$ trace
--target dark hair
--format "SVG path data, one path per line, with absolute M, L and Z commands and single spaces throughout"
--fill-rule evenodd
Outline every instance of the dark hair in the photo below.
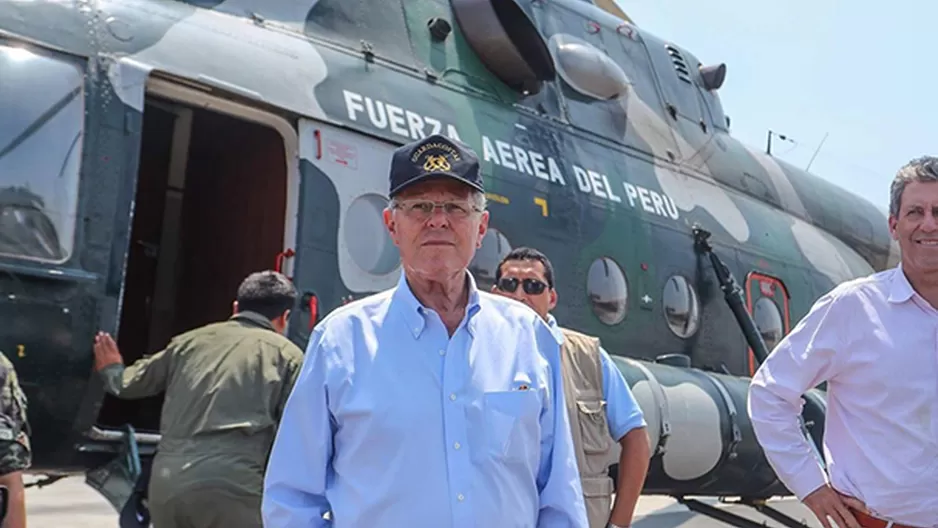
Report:
M 251 311 L 262 315 L 270 319 L 275 319 L 294 306 L 297 295 L 296 288 L 287 277 L 280 273 L 268 270 L 252 273 L 243 280 L 237 291 L 238 311 Z
M 554 277 L 552 264 L 548 258 L 542 253 L 535 249 L 527 247 L 521 247 L 513 250 L 503 258 L 496 269 L 495 276 L 496 284 L 502 276 L 502 265 L 509 261 L 525 260 L 530 261 L 538 261 L 542 263 L 545 271 L 545 278 L 550 289 L 554 289 Z

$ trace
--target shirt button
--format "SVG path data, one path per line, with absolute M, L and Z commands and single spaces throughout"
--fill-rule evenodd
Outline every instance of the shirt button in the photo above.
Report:
M 451 393 L 449 396 L 450 400 L 454 401 L 456 400 L 456 396 L 455 393 Z
M 457 450 L 459 450 L 461 446 L 462 445 L 458 442 L 455 442 L 454 444 L 454 448 Z
M 446 350 L 440 350 L 439 353 L 441 356 L 444 356 L 446 352 L 444 351 Z
M 459 493 L 457 497 L 458 501 L 463 501 L 464 499 L 464 495 Z

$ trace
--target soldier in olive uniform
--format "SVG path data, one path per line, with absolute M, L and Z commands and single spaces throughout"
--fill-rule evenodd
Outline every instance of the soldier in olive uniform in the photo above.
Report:
M 141 359 L 125 368 L 113 338 L 101 332 L 95 340 L 96 365 L 109 392 L 122 398 L 140 398 L 166 392 L 161 417 L 161 438 L 148 489 L 149 509 L 154 528 L 192 527 L 197 528 L 261 528 L 260 510 L 266 461 L 285 404 L 303 360 L 302 351 L 283 335 L 289 312 L 296 299 L 296 289 L 284 275 L 267 270 L 249 275 L 239 287 L 232 317 L 224 322 L 214 323 L 174 337 L 163 351 Z
M 9 493 L 8 513 L 2 528 L 26 528 L 25 493 L 22 475 L 31 465 L 31 448 L 29 438 L 29 429 L 26 412 L 26 398 L 21 388 L 13 365 L 4 354 L 0 351 L 0 486 L 5 486 Z

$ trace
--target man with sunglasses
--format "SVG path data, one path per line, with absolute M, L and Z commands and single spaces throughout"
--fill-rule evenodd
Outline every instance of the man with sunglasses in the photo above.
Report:
M 550 312 L 557 303 L 552 264 L 543 253 L 531 248 L 514 249 L 502 261 L 496 271 L 496 283 L 492 291 L 517 300 L 531 307 L 554 331 L 561 348 L 564 384 L 567 408 L 589 521 L 591 528 L 613 528 L 629 526 L 644 483 L 650 457 L 650 449 L 643 414 L 623 377 L 597 339 L 566 328 L 560 328 Z M 613 483 L 608 474 L 609 467 L 618 461 L 618 487 L 614 504 L 612 500 Z
M 465 145 L 437 134 L 399 148 L 392 156 L 388 207 L 382 216 L 400 255 L 403 272 L 395 288 L 337 307 L 313 329 L 301 374 L 289 398 L 268 466 L 263 506 L 264 525 L 271 528 L 330 528 L 477 527 L 587 528 L 587 521 L 565 405 L 559 346 L 548 326 L 529 310 L 513 301 L 479 290 L 467 269 L 486 232 L 488 219 L 478 157 Z

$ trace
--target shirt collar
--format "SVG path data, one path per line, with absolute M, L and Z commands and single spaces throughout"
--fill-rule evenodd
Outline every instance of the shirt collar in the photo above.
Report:
M 562 345 L 564 341 L 564 337 L 562 332 L 554 316 L 548 313 L 547 318 L 547 324 L 552 333 L 559 344 Z
M 406 274 L 402 270 L 396 290 L 393 296 L 394 304 L 400 303 L 401 312 L 408 327 L 414 337 L 418 338 L 426 326 L 426 319 L 429 315 L 429 309 L 422 305 L 413 293 L 406 279 Z M 468 301 L 466 309 L 465 325 L 470 334 L 474 336 L 475 327 L 474 316 L 481 308 L 479 290 L 472 274 L 466 271 L 467 283 L 469 290 Z
M 257 326 L 274 331 L 276 330 L 268 318 L 256 312 L 246 311 L 242 311 L 229 318 L 232 320 Z
M 906 302 L 914 296 L 915 292 L 903 270 L 900 263 L 893 271 L 888 300 L 891 303 L 901 303 Z

